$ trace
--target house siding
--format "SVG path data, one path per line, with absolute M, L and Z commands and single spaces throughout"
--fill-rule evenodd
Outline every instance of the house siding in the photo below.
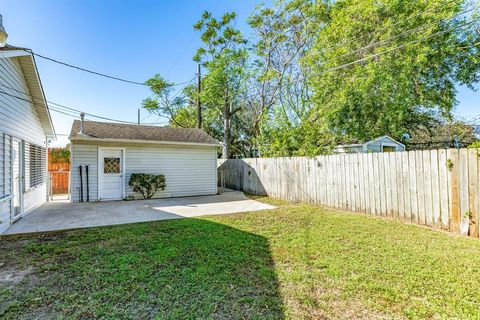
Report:
M 405 151 L 405 147 L 401 144 L 397 142 L 386 137 L 381 137 L 383 138 L 379 139 L 367 143 L 365 147 L 367 152 L 382 152 L 382 146 L 385 145 L 389 146 L 391 145 L 395 145 L 397 149 L 397 151 Z
M 11 144 L 11 137 L 5 134 L 1 134 L 0 137 L 0 199 L 4 197 L 11 194 L 12 190 L 11 175 L 11 152 L 10 148 Z M 0 233 L 4 232 L 10 225 L 11 200 L 10 200 L 0 202 Z
M 89 192 L 90 200 L 94 201 L 98 199 L 98 182 L 97 178 L 98 158 L 98 146 L 94 145 L 71 143 L 71 157 L 70 180 L 71 184 L 70 188 L 71 192 L 71 198 L 73 202 L 79 202 L 80 198 L 80 183 L 79 166 L 89 166 Z M 86 201 L 86 181 L 84 175 L 84 201 Z M 85 175 L 85 171 L 82 173 Z M 85 168 L 81 169 L 85 170 Z
M 145 144 L 91 143 L 85 143 L 73 142 L 72 147 L 72 183 L 71 187 L 72 193 L 72 201 L 79 202 L 79 190 L 80 186 L 79 165 L 89 165 L 90 195 L 90 201 L 98 200 L 98 147 L 112 147 L 125 148 L 125 197 L 141 198 L 141 196 L 130 189 L 128 182 L 132 173 L 145 173 L 164 174 L 167 186 L 165 190 L 157 193 L 154 198 L 217 194 L 216 165 L 217 156 L 216 147 L 159 145 Z M 84 187 L 84 201 L 86 198 Z
M 11 151 L 12 139 L 16 138 L 26 142 L 41 146 L 46 148 L 46 138 L 39 118 L 36 110 L 29 95 L 30 90 L 26 82 L 22 68 L 17 57 L 0 59 L 0 78 L 1 82 L 0 91 L 19 97 L 17 98 L 0 93 L 0 198 L 4 197 L 12 193 L 12 176 Z M 30 190 L 24 194 L 24 213 L 26 214 L 47 201 L 47 182 Z M 0 201 L 0 234 L 10 226 L 11 204 L 12 200 Z
M 0 132 L 8 134 L 12 136 L 40 146 L 45 146 L 45 135 L 42 128 L 40 120 L 30 97 L 28 92 L 30 92 L 23 74 L 18 58 L 8 58 L 4 59 L 0 59 L 0 78 L 4 86 L 0 86 L 0 91 L 19 97 L 17 98 L 4 94 L 0 94 L 0 117 L 2 120 L 0 123 Z

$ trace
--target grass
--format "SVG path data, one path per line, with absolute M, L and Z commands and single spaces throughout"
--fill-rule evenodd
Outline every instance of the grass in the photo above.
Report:
M 301 204 L 292 204 L 270 199 L 259 199 L 279 206 L 275 210 L 220 216 L 88 229 L 65 232 L 0 238 L 0 319 L 65 318 L 83 319 L 94 318 L 126 319 L 131 318 L 184 319 L 211 318 L 252 319 L 365 318 L 478 318 L 480 309 L 480 244 L 478 240 L 459 237 L 408 224 Z

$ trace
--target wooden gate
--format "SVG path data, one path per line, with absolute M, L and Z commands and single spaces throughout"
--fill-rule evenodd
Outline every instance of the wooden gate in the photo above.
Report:
M 54 194 L 65 194 L 69 193 L 69 171 L 52 171 L 50 172 L 51 184 L 51 193 Z
M 54 157 L 52 154 L 52 148 L 49 151 L 49 164 L 48 168 L 50 181 L 50 194 L 65 194 L 69 193 L 69 183 L 70 167 L 69 158 Z M 63 149 L 58 147 L 57 149 L 53 149 L 53 151 L 57 151 L 57 153 Z

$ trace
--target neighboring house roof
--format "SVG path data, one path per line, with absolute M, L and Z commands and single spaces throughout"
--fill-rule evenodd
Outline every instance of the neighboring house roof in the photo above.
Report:
M 380 137 L 379 137 L 375 139 L 369 141 L 364 144 L 369 144 L 373 142 L 376 142 L 380 140 L 387 139 L 394 143 L 398 144 L 404 147 L 406 146 L 402 143 L 398 141 L 387 135 L 385 135 Z
M 351 144 L 347 144 L 339 145 L 336 147 L 334 148 L 352 148 L 363 147 L 374 142 L 376 142 L 380 140 L 386 139 L 390 140 L 394 143 L 398 144 L 404 147 L 406 146 L 402 143 L 398 141 L 387 135 L 384 135 L 372 140 L 367 141 L 367 142 Z
M 18 59 L 28 87 L 30 92 L 26 92 L 25 94 L 30 96 L 29 99 L 35 107 L 45 135 L 55 138 L 55 131 L 46 99 L 34 57 L 30 49 L 12 46 L 7 44 L 5 47 L 0 47 L 0 59 L 12 58 L 14 57 Z M 23 98 L 26 98 L 20 93 L 18 94 Z M 1 91 L 5 90 L 5 88 L 0 88 Z
M 178 144 L 196 144 L 220 146 L 219 142 L 202 130 L 193 128 L 180 128 L 124 124 L 102 122 L 90 121 L 84 121 L 84 132 L 80 134 L 81 121 L 75 120 L 72 126 L 70 136 L 70 140 L 74 141 L 78 140 L 90 141 L 135 142 Z

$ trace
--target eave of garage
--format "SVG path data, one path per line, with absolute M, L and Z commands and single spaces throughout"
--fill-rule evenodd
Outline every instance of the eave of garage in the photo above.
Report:
M 180 145 L 193 146 L 216 147 L 221 147 L 221 143 L 201 143 L 183 142 L 169 141 L 149 140 L 145 140 L 123 139 L 112 139 L 98 138 L 91 137 L 85 136 L 80 138 L 76 137 L 74 138 L 70 138 L 71 143 L 80 142 L 94 142 L 117 143 L 141 144 L 167 145 Z

